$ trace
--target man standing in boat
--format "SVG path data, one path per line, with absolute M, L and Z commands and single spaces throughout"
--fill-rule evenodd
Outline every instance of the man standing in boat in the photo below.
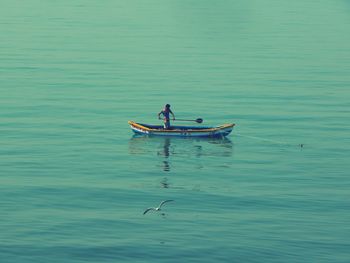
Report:
M 161 115 L 165 116 L 164 117 L 164 129 L 170 129 L 170 113 L 173 117 L 173 120 L 175 120 L 175 116 L 173 112 L 171 111 L 170 106 L 171 108 L 170 104 L 166 104 L 164 108 L 161 112 L 158 113 L 158 118 L 161 119 Z

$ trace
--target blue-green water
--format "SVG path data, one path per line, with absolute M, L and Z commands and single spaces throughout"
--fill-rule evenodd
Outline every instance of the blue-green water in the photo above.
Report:
M 0 262 L 298 262 L 350 262 L 350 189 L 349 166 L 350 6 L 349 1 L 245 1 L 171 0 L 127 1 L 36 1 L 2 0 L 0 13 Z M 203 118 L 205 126 L 233 122 L 238 125 L 227 140 L 158 138 L 133 138 L 127 120 L 158 123 L 156 116 L 165 103 L 170 103 L 177 118 Z M 161 212 L 142 215 L 145 208 L 158 205 L 164 199 L 176 200 L 165 205 Z

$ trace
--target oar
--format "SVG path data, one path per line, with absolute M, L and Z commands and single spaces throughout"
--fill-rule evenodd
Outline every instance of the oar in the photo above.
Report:
M 203 121 L 203 119 L 201 118 L 197 118 L 196 120 L 192 120 L 182 119 L 175 119 L 175 121 L 189 121 L 193 122 L 202 123 Z

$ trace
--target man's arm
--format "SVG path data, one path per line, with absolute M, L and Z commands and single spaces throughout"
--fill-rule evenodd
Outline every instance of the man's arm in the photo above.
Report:
M 171 115 L 172 113 L 173 119 L 174 120 L 175 120 L 175 116 L 174 113 L 170 110 Z

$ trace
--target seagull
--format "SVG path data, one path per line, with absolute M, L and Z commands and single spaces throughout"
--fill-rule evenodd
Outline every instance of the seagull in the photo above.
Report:
M 151 207 L 146 209 L 143 214 L 145 215 L 148 211 L 152 210 L 156 211 L 160 211 L 162 206 L 167 202 L 173 201 L 175 200 L 164 200 L 166 201 L 162 201 L 159 205 L 159 206 L 155 208 L 156 207 Z

